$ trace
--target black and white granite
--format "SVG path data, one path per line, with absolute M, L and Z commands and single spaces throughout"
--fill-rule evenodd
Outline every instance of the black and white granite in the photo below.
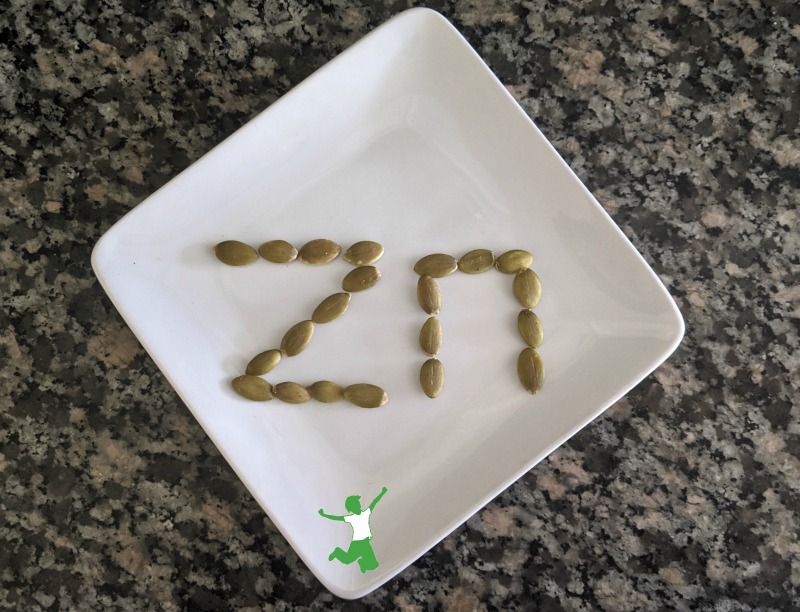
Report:
M 800 9 L 796 3 L 752 0 L 654 2 L 473 0 L 430 2 L 461 30 L 632 240 L 675 296 L 687 322 L 686 339 L 669 361 L 601 417 L 385 587 L 357 602 L 339 601 L 317 582 L 245 490 L 105 297 L 89 266 L 95 240 L 127 211 L 331 58 L 411 3 L 385 0 L 327 0 L 312 4 L 255 1 L 7 0 L 0 8 L 0 395 L 0 610 L 396 609 L 401 610 L 787 610 L 800 608 L 800 435 L 798 397 L 800 294 L 798 87 Z

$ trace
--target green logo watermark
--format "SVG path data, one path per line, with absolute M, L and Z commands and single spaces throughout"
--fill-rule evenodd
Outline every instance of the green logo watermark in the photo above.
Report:
M 351 564 L 357 560 L 362 573 L 379 568 L 379 563 L 376 558 L 370 542 L 372 535 L 369 522 L 373 509 L 387 491 L 387 487 L 383 487 L 381 491 L 373 500 L 366 509 L 361 509 L 361 497 L 353 494 L 345 499 L 345 508 L 350 514 L 342 516 L 326 514 L 323 509 L 319 509 L 319 513 L 322 517 L 332 520 L 348 522 L 353 530 L 351 543 L 347 551 L 337 546 L 328 557 L 329 561 L 336 559 L 345 564 Z

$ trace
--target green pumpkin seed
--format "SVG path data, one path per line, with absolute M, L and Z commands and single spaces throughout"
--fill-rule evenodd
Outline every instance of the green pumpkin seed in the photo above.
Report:
M 289 329 L 284 335 L 280 345 L 280 349 L 282 353 L 288 356 L 294 356 L 298 354 L 307 346 L 310 341 L 314 331 L 314 325 L 312 321 L 308 320 L 296 324 Z
M 518 316 L 518 327 L 520 334 L 525 342 L 532 348 L 538 348 L 541 344 L 543 340 L 543 328 L 542 323 L 538 316 L 531 310 L 526 309 L 521 311 Z
M 440 393 L 444 383 L 444 368 L 442 364 L 438 359 L 433 358 L 426 361 L 422 366 L 420 372 L 420 384 L 423 391 L 429 398 L 436 398 Z
M 344 398 L 348 401 L 360 407 L 367 408 L 376 408 L 385 405 L 388 401 L 388 396 L 383 389 L 375 385 L 364 383 L 359 383 L 347 386 L 344 390 Z
M 277 366 L 281 359 L 281 351 L 277 349 L 272 349 L 260 353 L 251 359 L 246 368 L 246 374 L 253 376 L 260 376 L 269 372 Z
M 496 259 L 495 266 L 501 273 L 512 274 L 527 268 L 533 264 L 533 256 L 529 251 L 518 249 L 505 252 Z
M 302 246 L 298 253 L 298 259 L 306 264 L 317 265 L 327 263 L 333 260 L 339 255 L 341 248 L 337 243 L 326 239 L 317 239 L 309 242 Z
M 236 240 L 227 240 L 218 244 L 213 247 L 213 251 L 216 257 L 222 262 L 228 265 L 235 266 L 242 266 L 252 263 L 258 259 L 258 253 L 251 246 Z
M 270 384 L 265 380 L 256 376 L 248 375 L 243 375 L 233 379 L 231 384 L 236 393 L 248 399 L 255 401 L 267 401 L 273 399 L 273 390 Z
M 418 281 L 417 293 L 418 301 L 422 309 L 429 315 L 437 314 L 441 311 L 442 297 L 441 292 L 435 280 L 431 276 L 425 275 L 421 275 Z
M 530 309 L 535 307 L 538 303 L 541 297 L 541 284 L 538 276 L 532 269 L 527 269 L 517 272 L 513 282 L 513 290 L 515 295 L 523 307 Z
M 424 257 L 417 262 L 414 267 L 414 271 L 420 275 L 427 275 L 434 278 L 439 278 L 447 276 L 453 273 L 457 268 L 457 262 L 454 257 L 446 254 L 432 254 Z
M 344 399 L 344 389 L 336 383 L 329 381 L 317 381 L 308 388 L 312 398 L 321 402 L 328 403 L 340 401 Z
M 297 404 L 304 403 L 310 400 L 311 396 L 308 390 L 300 384 L 293 382 L 283 382 L 275 385 L 274 390 L 275 397 L 284 402 L 292 404 Z
M 273 240 L 264 243 L 258 247 L 258 252 L 260 256 L 268 261 L 275 263 L 289 263 L 297 258 L 298 252 L 294 246 L 283 240 Z
M 463 272 L 469 274 L 477 274 L 485 272 L 493 267 L 495 261 L 492 251 L 485 249 L 478 249 L 469 252 L 462 256 L 458 263 L 458 268 Z
M 370 265 L 378 261 L 384 253 L 384 247 L 379 243 L 371 241 L 360 241 L 349 247 L 344 254 L 343 259 L 349 263 L 357 266 Z
M 517 364 L 517 371 L 520 382 L 527 391 L 532 394 L 536 394 L 543 386 L 545 374 L 544 366 L 541 358 L 535 350 L 529 347 L 525 349 L 520 353 Z
M 375 266 L 361 266 L 354 269 L 345 276 L 342 282 L 342 287 L 344 291 L 352 293 L 362 291 L 370 288 L 375 285 L 381 276 L 380 272 Z
M 322 324 L 330 322 L 341 316 L 347 309 L 349 305 L 351 296 L 349 293 L 336 293 L 326 298 L 317 306 L 313 312 L 311 319 L 315 324 Z
M 428 318 L 421 328 L 419 339 L 420 346 L 425 353 L 431 356 L 435 356 L 440 351 L 442 340 L 442 330 L 440 322 L 437 317 L 433 316 Z

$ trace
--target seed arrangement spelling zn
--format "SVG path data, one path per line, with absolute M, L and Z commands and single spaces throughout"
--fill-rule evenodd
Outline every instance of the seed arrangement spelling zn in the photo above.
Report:
M 509 250 L 497 257 L 489 249 L 474 249 L 458 259 L 448 254 L 436 253 L 425 256 L 416 262 L 414 270 L 419 276 L 417 287 L 417 301 L 428 317 L 420 329 L 419 344 L 428 359 L 421 365 L 419 378 L 422 391 L 430 398 L 437 398 L 445 385 L 445 368 L 437 356 L 442 346 L 443 330 L 438 316 L 442 307 L 442 293 L 437 280 L 459 271 L 471 275 L 483 274 L 493 268 L 512 277 L 512 291 L 523 308 L 516 317 L 519 334 L 526 345 L 517 358 L 517 374 L 523 388 L 534 395 L 543 387 L 545 372 L 541 357 L 537 351 L 543 340 L 543 324 L 534 310 L 541 298 L 541 285 L 539 277 L 531 268 L 534 257 L 529 251 L 521 249 Z M 354 267 L 342 280 L 342 292 L 332 294 L 320 302 L 309 318 L 296 323 L 285 332 L 277 348 L 269 348 L 252 357 L 245 369 L 245 373 L 232 381 L 232 387 L 240 395 L 253 401 L 265 401 L 275 398 L 291 404 L 305 403 L 311 399 L 325 403 L 346 400 L 360 407 L 374 408 L 387 404 L 388 396 L 382 388 L 368 383 L 360 383 L 343 386 L 331 381 L 317 381 L 307 387 L 291 381 L 272 384 L 260 377 L 273 371 L 283 358 L 296 356 L 310 344 L 316 325 L 327 324 L 341 317 L 348 308 L 353 294 L 373 287 L 381 278 L 380 270 L 373 265 L 383 256 L 384 246 L 372 241 L 359 241 L 350 246 L 341 257 Z M 227 240 L 216 245 L 213 250 L 219 261 L 232 266 L 242 266 L 254 263 L 260 257 L 272 263 L 286 264 L 297 260 L 309 265 L 323 265 L 335 260 L 341 253 L 340 245 L 328 239 L 317 239 L 306 243 L 299 250 L 285 240 L 273 240 L 263 243 L 256 249 L 249 245 L 235 240 Z

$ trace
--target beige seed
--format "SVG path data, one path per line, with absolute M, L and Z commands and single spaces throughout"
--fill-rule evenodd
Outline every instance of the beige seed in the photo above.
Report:
M 524 349 L 519 356 L 517 364 L 517 371 L 520 382 L 527 391 L 532 394 L 536 394 L 543 386 L 545 374 L 544 367 L 542 360 L 538 353 L 533 349 L 529 347 Z
M 526 309 L 521 311 L 518 316 L 518 327 L 520 334 L 527 345 L 533 348 L 538 348 L 541 344 L 543 340 L 543 328 L 542 323 L 538 316 L 531 310 Z
M 495 266 L 501 273 L 512 274 L 527 268 L 533 264 L 533 256 L 529 251 L 518 249 L 505 252 L 496 259 Z
M 298 259 L 306 264 L 317 265 L 327 263 L 333 260 L 339 255 L 341 248 L 337 243 L 326 239 L 317 239 L 309 242 L 302 246 L 298 254 Z
M 417 293 L 418 301 L 422 309 L 429 315 L 437 314 L 440 312 L 442 303 L 442 295 L 437 283 L 433 278 L 427 275 L 421 275 L 418 281 Z
M 421 328 L 419 339 L 420 346 L 425 353 L 431 356 L 435 356 L 440 351 L 442 340 L 442 330 L 440 322 L 437 317 L 433 316 L 428 318 Z
M 308 320 L 296 324 L 289 329 L 285 334 L 281 342 L 280 349 L 282 353 L 288 356 L 294 356 L 298 354 L 307 346 L 310 341 L 314 331 L 314 325 L 312 321 Z
M 541 284 L 538 276 L 532 269 L 525 269 L 516 273 L 513 283 L 513 290 L 515 295 L 523 307 L 530 309 L 535 307 L 538 303 L 541 297 Z
M 383 389 L 375 385 L 364 383 L 359 383 L 348 386 L 344 389 L 344 398 L 348 401 L 360 407 L 367 408 L 375 408 L 385 405 L 388 401 L 388 396 Z
M 343 259 L 349 263 L 357 266 L 370 265 L 378 261 L 384 253 L 384 247 L 379 243 L 371 241 L 360 241 L 349 247 L 344 254 Z
M 313 323 L 322 324 L 330 322 L 341 316 L 347 309 L 349 305 L 351 296 L 349 293 L 336 293 L 324 299 L 314 310 L 311 319 Z
M 247 375 L 243 375 L 233 379 L 232 386 L 236 393 L 248 399 L 255 401 L 267 401 L 273 399 L 273 390 L 270 384 L 265 380 L 256 376 Z
M 258 354 L 251 359 L 246 368 L 246 374 L 254 376 L 260 376 L 269 372 L 277 366 L 281 359 L 281 351 L 277 349 L 271 349 Z
M 300 384 L 293 382 L 282 382 L 275 385 L 274 390 L 275 397 L 284 402 L 292 404 L 297 404 L 304 403 L 310 400 L 311 396 L 308 390 Z
M 216 257 L 222 262 L 228 265 L 235 266 L 242 266 L 252 263 L 258 259 L 258 253 L 251 246 L 239 241 L 233 240 L 227 240 L 218 244 L 213 247 L 213 251 Z
M 477 249 L 469 252 L 462 256 L 458 263 L 458 268 L 463 272 L 469 274 L 477 274 L 482 273 L 492 268 L 495 260 L 492 251 L 485 249 Z
M 438 359 L 433 358 L 427 360 L 422 366 L 420 372 L 420 384 L 423 391 L 429 398 L 436 398 L 440 393 L 444 383 L 444 368 L 442 364 Z
M 317 381 L 308 388 L 312 398 L 321 402 L 328 403 L 340 401 L 344 399 L 344 391 L 342 387 L 336 383 L 329 381 Z
M 380 272 L 375 266 L 361 266 L 354 269 L 345 276 L 342 282 L 342 287 L 345 292 L 359 292 L 370 288 L 375 285 L 381 276 Z
M 260 256 L 266 260 L 275 263 L 289 263 L 297 258 L 298 252 L 296 248 L 285 240 L 273 240 L 264 243 L 258 247 L 258 252 Z
M 427 275 L 435 278 L 439 278 L 447 276 L 453 273 L 457 268 L 457 262 L 454 257 L 446 254 L 432 254 L 424 257 L 417 262 L 414 267 L 414 271 L 420 275 Z

